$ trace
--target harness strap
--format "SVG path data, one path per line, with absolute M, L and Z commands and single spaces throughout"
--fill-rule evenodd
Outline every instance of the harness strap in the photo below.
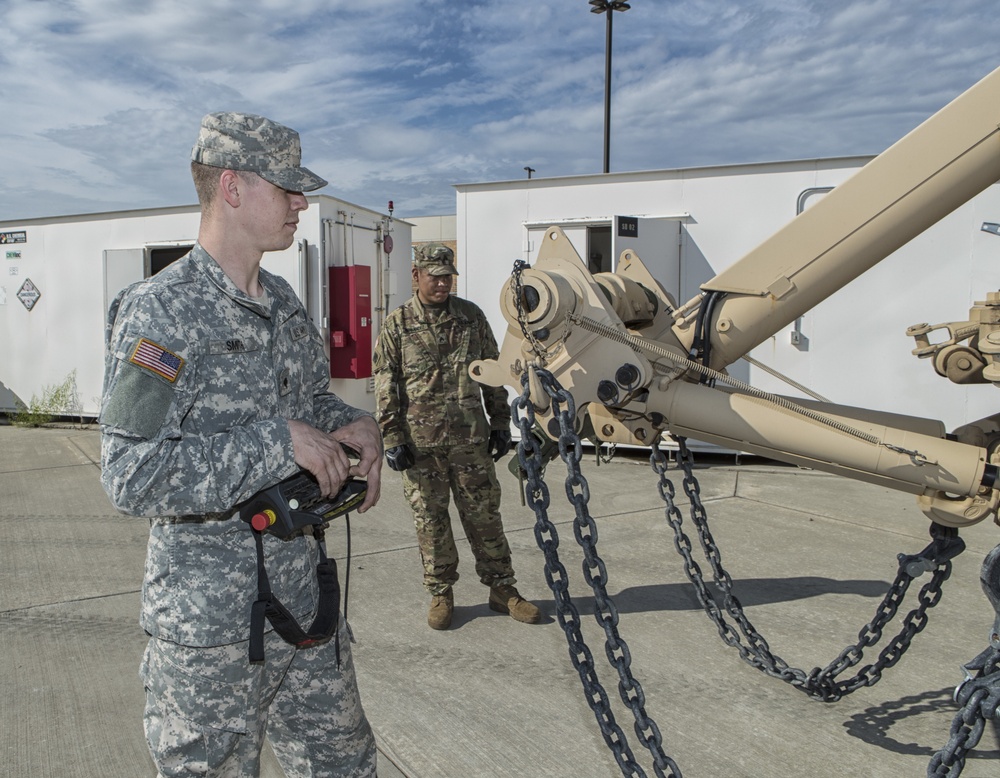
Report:
M 339 620 L 340 588 L 336 561 L 326 556 L 322 530 L 314 527 L 314 535 L 318 540 L 320 559 L 316 569 L 319 593 L 316 617 L 306 631 L 295 618 L 271 591 L 264 561 L 262 532 L 253 528 L 256 546 L 258 583 L 258 597 L 251 607 L 249 650 L 249 662 L 260 662 L 264 661 L 264 631 L 266 619 L 278 635 L 288 643 L 302 649 L 327 642 L 335 634 L 335 647 L 338 666 L 340 662 L 339 634 L 337 628 Z

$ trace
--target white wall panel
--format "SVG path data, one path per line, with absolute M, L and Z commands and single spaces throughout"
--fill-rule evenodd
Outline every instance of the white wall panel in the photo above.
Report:
M 950 428 L 994 413 L 1000 398 L 992 385 L 961 387 L 937 376 L 929 363 L 912 356 L 913 341 L 905 336 L 906 328 L 914 323 L 965 320 L 971 304 L 1000 287 L 1000 237 L 981 231 L 983 221 L 1000 222 L 1000 185 L 994 185 L 806 314 L 799 325 L 805 341 L 794 346 L 789 326 L 753 351 L 754 357 L 836 402 L 941 419 Z M 868 160 L 861 157 L 754 165 L 459 185 L 456 198 L 458 246 L 464 281 L 460 293 L 483 306 L 499 339 L 507 329 L 497 301 L 515 258 L 530 260 L 538 251 L 535 236 L 546 222 L 563 225 L 609 220 L 614 215 L 657 217 L 682 216 L 680 302 L 696 295 L 701 284 L 734 263 L 794 217 L 802 193 L 839 185 Z M 759 369 L 734 366 L 734 373 L 748 376 L 756 386 L 795 396 L 797 391 Z M 574 236 L 574 244 L 582 254 L 586 247 Z

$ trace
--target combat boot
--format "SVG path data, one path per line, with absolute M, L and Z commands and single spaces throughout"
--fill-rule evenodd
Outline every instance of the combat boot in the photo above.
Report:
M 514 586 L 505 585 L 491 587 L 488 603 L 491 610 L 509 614 L 514 620 L 525 623 L 536 624 L 541 620 L 541 612 L 536 606 L 522 597 Z
M 428 613 L 428 624 L 432 629 L 439 630 L 447 630 L 451 625 L 454 608 L 454 598 L 452 589 L 450 588 L 443 593 L 438 595 L 434 595 Z

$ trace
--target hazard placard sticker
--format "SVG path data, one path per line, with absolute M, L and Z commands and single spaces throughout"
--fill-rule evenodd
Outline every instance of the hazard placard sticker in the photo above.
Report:
M 40 292 L 30 279 L 26 279 L 19 289 L 17 293 L 18 298 L 29 312 L 31 311 L 41 296 Z

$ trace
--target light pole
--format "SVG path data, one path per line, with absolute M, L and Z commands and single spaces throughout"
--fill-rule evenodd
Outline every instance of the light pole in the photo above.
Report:
M 630 9 L 629 3 L 622 0 L 588 0 L 592 7 L 591 12 L 597 14 L 607 13 L 606 22 L 606 50 L 604 124 L 604 163 L 603 172 L 608 174 L 610 161 L 610 107 L 611 85 L 612 39 L 613 13 L 617 11 L 623 12 Z

